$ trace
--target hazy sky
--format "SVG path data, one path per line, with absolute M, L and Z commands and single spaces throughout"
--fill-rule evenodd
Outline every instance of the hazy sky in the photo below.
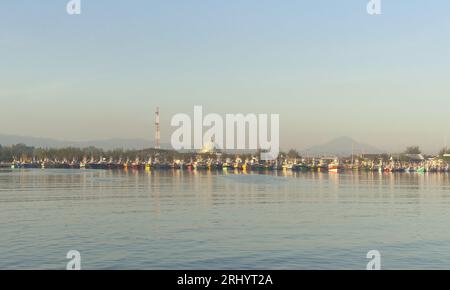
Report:
M 161 108 L 163 139 L 168 139 L 172 130 L 169 123 L 173 114 L 181 112 L 192 114 L 194 105 L 203 105 L 207 112 L 224 113 L 279 113 L 281 125 L 281 146 L 301 149 L 343 135 L 386 149 L 401 148 L 410 144 L 418 144 L 427 149 L 441 148 L 447 135 L 450 141 L 450 0 L 382 0 L 382 16 L 369 16 L 366 12 L 367 0 L 310 0 L 162 0 L 154 1 L 82 0 L 82 15 L 68 16 L 64 8 L 68 0 L 2 0 L 0 6 L 0 133 L 79 140 L 119 137 L 154 138 L 153 111 L 157 105 Z

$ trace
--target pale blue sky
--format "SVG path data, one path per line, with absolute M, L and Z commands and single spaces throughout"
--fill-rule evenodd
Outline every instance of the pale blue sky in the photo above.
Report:
M 426 1 L 383 0 L 383 16 L 369 16 L 366 12 L 366 0 L 328 1 L 272 0 L 168 0 L 151 1 L 82 0 L 82 16 L 68 16 L 65 11 L 66 0 L 5 0 L 0 2 L 0 133 L 78 140 L 118 137 L 153 138 L 153 111 L 158 104 L 161 108 L 164 140 L 169 138 L 171 116 L 178 112 L 192 113 L 193 105 L 203 105 L 206 112 L 229 113 L 279 113 L 281 118 L 281 146 L 301 149 L 343 135 L 386 149 L 401 148 L 409 144 L 418 144 L 429 150 L 442 147 L 446 136 L 450 137 L 450 16 L 450 2 L 443 0 Z

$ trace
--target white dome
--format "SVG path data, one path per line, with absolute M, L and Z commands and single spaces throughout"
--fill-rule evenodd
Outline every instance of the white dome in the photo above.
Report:
M 201 151 L 203 153 L 209 153 L 214 152 L 216 151 L 218 147 L 217 144 L 212 141 L 209 142 L 205 144 L 204 145 Z

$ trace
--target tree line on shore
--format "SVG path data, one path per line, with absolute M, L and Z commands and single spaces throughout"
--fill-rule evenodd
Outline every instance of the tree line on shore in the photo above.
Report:
M 65 160 L 69 161 L 76 160 L 80 161 L 85 158 L 98 160 L 101 158 L 112 158 L 115 160 L 133 160 L 137 158 L 143 160 L 157 156 L 161 159 L 169 161 L 178 160 L 185 160 L 194 159 L 200 154 L 196 152 L 180 152 L 173 150 L 152 149 L 132 150 L 114 149 L 116 150 L 105 150 L 94 147 L 80 148 L 71 147 L 63 148 L 37 148 L 32 146 L 28 146 L 24 144 L 16 144 L 18 145 L 6 146 L 0 145 L 0 162 L 11 162 L 14 160 L 25 160 L 30 161 L 34 160 L 38 161 L 47 159 L 50 160 Z M 259 155 L 258 151 L 252 153 L 230 154 L 223 153 L 221 158 L 233 158 L 237 155 L 244 159 Z M 301 158 L 301 155 L 296 150 L 292 149 L 285 153 L 280 151 L 280 158 Z M 417 146 L 410 146 L 402 153 L 407 154 L 421 154 L 421 149 Z M 450 149 L 444 147 L 437 155 L 441 157 L 450 153 Z M 216 157 L 215 153 L 202 153 L 203 158 Z
M 94 147 L 80 148 L 71 147 L 63 148 L 37 148 L 32 146 L 28 146 L 24 144 L 18 144 L 10 146 L 4 146 L 0 145 L 0 162 L 24 161 L 58 160 L 61 161 L 65 160 L 70 161 L 75 160 L 80 161 L 84 159 L 93 159 L 97 161 L 101 158 L 111 158 L 116 161 L 120 159 L 124 161 L 129 160 L 134 160 L 138 158 L 145 161 L 151 157 L 157 157 L 161 160 L 171 161 L 176 160 L 195 160 L 199 153 L 197 152 L 179 152 L 174 150 L 156 149 L 126 150 L 122 149 L 106 150 Z M 216 153 L 201 153 L 203 158 L 216 158 Z M 255 153 L 244 153 L 238 155 L 242 158 L 250 158 Z M 223 153 L 221 158 L 234 158 L 236 154 Z

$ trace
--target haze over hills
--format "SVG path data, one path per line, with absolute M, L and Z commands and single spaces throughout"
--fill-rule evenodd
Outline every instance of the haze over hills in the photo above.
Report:
M 92 146 L 106 150 L 119 149 L 144 149 L 154 147 L 154 142 L 150 140 L 137 138 L 132 139 L 118 138 L 114 138 L 101 140 L 83 141 L 72 141 L 60 140 L 49 138 L 45 138 L 0 134 L 0 145 L 7 146 L 17 144 L 24 144 L 30 146 L 45 148 L 57 148 L 72 147 L 83 148 Z M 360 143 L 348 137 L 340 137 L 323 144 L 317 145 L 301 151 L 299 152 L 304 155 L 327 155 L 348 156 L 352 154 L 352 148 L 354 154 L 369 153 L 385 153 L 386 151 L 380 149 L 363 143 Z M 164 143 L 160 145 L 164 149 L 168 149 L 172 146 Z
M 328 142 L 324 144 L 314 146 L 305 150 L 301 151 L 302 154 L 311 155 L 327 155 L 348 156 L 352 154 L 376 154 L 385 153 L 386 151 L 380 149 L 367 144 L 361 143 L 358 142 L 349 137 L 339 137 Z
M 92 146 L 106 150 L 117 149 L 144 149 L 154 147 L 154 142 L 149 140 L 136 138 L 132 139 L 114 138 L 102 140 L 82 141 L 65 141 L 48 138 L 44 138 L 12 135 L 0 134 L 0 145 L 7 146 L 21 143 L 30 146 L 45 148 L 55 148 L 72 147 L 83 148 Z M 167 144 L 162 144 L 161 148 L 168 148 Z

